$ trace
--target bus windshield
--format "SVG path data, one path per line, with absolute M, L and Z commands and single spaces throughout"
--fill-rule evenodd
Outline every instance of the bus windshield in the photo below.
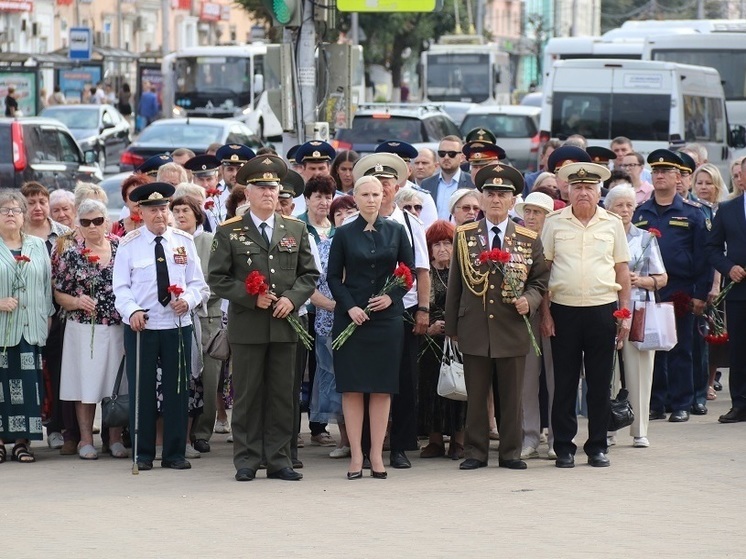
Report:
M 746 49 L 694 49 L 690 50 L 682 49 L 668 50 L 656 49 L 651 51 L 651 59 L 701 66 L 714 67 L 719 73 L 727 101 L 741 101 L 746 100 Z
M 453 53 L 451 54 L 428 54 L 427 59 L 427 98 L 431 101 L 460 101 L 478 103 L 488 100 L 491 96 L 492 78 L 490 67 L 489 53 Z
M 181 57 L 176 60 L 175 67 L 176 88 L 178 93 L 207 92 L 241 93 L 251 91 L 250 59 L 243 57 L 209 56 L 201 56 L 197 57 Z

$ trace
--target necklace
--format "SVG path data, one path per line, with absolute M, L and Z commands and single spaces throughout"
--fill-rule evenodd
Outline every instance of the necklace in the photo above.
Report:
M 447 289 L 447 285 L 443 280 L 441 273 L 441 271 L 437 268 L 433 267 L 434 271 L 435 271 L 438 278 L 440 282 L 443 286 L 446 290 Z M 448 269 L 446 267 L 446 274 Z

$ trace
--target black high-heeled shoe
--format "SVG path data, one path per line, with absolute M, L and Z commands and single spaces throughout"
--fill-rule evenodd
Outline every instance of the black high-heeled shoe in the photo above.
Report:
M 362 477 L 362 470 L 355 472 L 347 472 L 347 478 L 348 480 L 352 480 L 361 479 Z
M 372 477 L 376 479 L 386 479 L 387 477 L 387 473 L 386 471 L 380 472 L 376 472 L 375 470 L 371 469 L 371 477 Z

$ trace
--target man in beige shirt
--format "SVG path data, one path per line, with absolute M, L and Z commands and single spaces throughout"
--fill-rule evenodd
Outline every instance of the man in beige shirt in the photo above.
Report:
M 550 268 L 549 293 L 542 308 L 542 335 L 551 337 L 553 359 L 555 366 L 555 388 L 552 412 L 552 422 L 557 468 L 573 468 L 576 448 L 573 439 L 577 433 L 576 399 L 580 370 L 584 367 L 588 389 L 587 396 L 589 435 L 584 447 L 590 465 L 596 467 L 608 466 L 606 435 L 610 406 L 610 387 L 615 339 L 623 340 L 629 332 L 629 319 L 622 321 L 618 332 L 613 312 L 618 308 L 630 308 L 630 281 L 627 263 L 630 257 L 621 219 L 598 206 L 601 183 L 611 175 L 607 168 L 598 164 L 580 162 L 565 165 L 558 172 L 558 178 L 568 181 L 570 206 L 548 215 L 542 234 L 545 256 Z

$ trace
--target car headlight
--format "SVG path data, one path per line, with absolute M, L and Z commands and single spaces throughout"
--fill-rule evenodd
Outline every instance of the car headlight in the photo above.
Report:
M 249 106 L 241 107 L 237 107 L 234 112 L 235 116 L 245 116 L 250 114 L 253 110 L 253 109 L 250 104 Z

